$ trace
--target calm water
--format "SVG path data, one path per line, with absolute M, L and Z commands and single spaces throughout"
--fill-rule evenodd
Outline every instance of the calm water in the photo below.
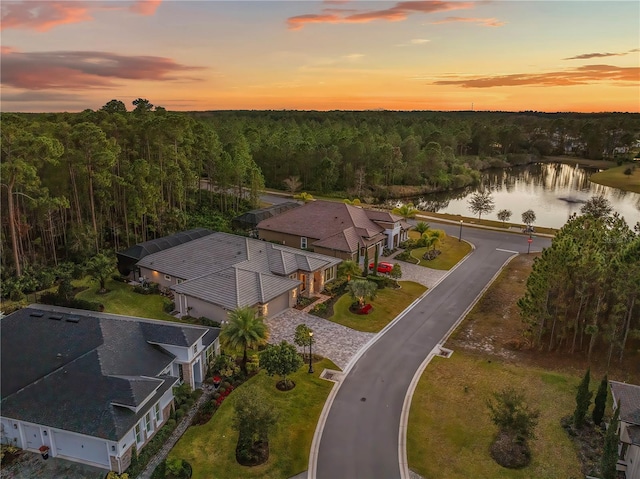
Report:
M 511 222 L 521 222 L 521 213 L 531 208 L 537 214 L 535 225 L 561 228 L 572 213 L 579 213 L 583 203 L 591 197 L 602 195 L 610 201 L 615 211 L 621 214 L 631 226 L 640 220 L 640 194 L 627 192 L 589 182 L 590 175 L 600 170 L 570 165 L 543 163 L 505 169 L 495 169 L 484 171 L 480 186 L 446 194 L 435 194 L 412 200 L 421 210 L 473 216 L 468 207 L 468 199 L 475 192 L 483 189 L 490 189 L 495 203 L 495 211 L 481 217 L 497 220 L 497 212 L 502 209 L 509 209 L 512 213 Z

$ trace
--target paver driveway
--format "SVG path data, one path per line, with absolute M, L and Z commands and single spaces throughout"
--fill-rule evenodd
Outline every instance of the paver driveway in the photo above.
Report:
M 296 326 L 303 323 L 313 330 L 315 342 L 313 346 L 313 352 L 330 359 L 343 370 L 360 348 L 373 338 L 376 334 L 357 331 L 319 317 L 293 309 L 289 309 L 276 316 L 266 320 L 270 333 L 269 343 L 275 344 L 285 340 L 293 344 Z

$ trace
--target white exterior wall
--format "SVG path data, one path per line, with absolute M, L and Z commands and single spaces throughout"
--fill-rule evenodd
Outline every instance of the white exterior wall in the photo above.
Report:
M 23 449 L 23 442 L 22 437 L 18 428 L 19 422 L 8 418 L 1 418 L 0 422 L 1 426 L 1 431 L 0 440 L 2 444 L 11 444 Z
M 401 226 L 398 224 L 394 224 L 394 225 L 393 229 L 385 229 L 385 233 L 387 236 L 387 243 L 386 247 L 390 250 L 394 248 L 394 242 L 393 237 L 398 236 L 398 240 L 400 243 Z
M 627 451 L 625 459 L 627 463 L 626 477 L 631 479 L 640 478 L 640 446 L 634 445 L 630 445 Z

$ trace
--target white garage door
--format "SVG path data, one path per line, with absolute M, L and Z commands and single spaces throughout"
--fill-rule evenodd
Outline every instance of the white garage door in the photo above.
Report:
M 59 455 L 75 458 L 107 466 L 110 466 L 106 442 L 102 440 L 62 432 L 54 431 L 54 439 L 56 448 Z
M 271 317 L 289 308 L 289 293 L 287 292 L 274 299 L 268 303 L 268 317 Z

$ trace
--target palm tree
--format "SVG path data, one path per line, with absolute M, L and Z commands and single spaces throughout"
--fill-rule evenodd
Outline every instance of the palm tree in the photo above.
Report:
M 229 319 L 228 323 L 224 325 L 220 333 L 220 341 L 224 347 L 236 350 L 242 349 L 243 355 L 241 367 L 243 371 L 246 375 L 247 353 L 248 348 L 254 348 L 258 346 L 266 344 L 269 337 L 268 327 L 264 322 L 262 317 L 256 316 L 256 311 L 250 307 L 237 308 L 229 313 Z
M 425 233 L 426 231 L 430 229 L 430 225 L 428 223 L 421 221 L 415 225 L 415 230 L 421 235 Z
M 393 209 L 391 213 L 399 215 L 405 218 L 405 219 L 414 218 L 419 211 L 420 210 L 416 209 L 412 203 L 407 203 Z
M 346 260 L 341 263 L 338 267 L 337 273 L 339 278 L 346 278 L 347 282 L 351 280 L 351 276 L 360 276 L 362 272 L 359 266 L 355 261 L 350 260 Z

